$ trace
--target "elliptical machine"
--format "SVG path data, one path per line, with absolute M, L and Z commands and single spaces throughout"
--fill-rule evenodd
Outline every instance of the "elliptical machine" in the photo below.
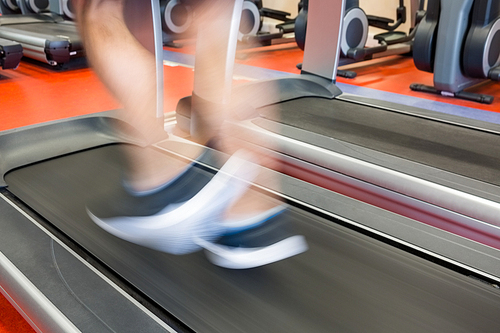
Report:
M 281 38 L 286 34 L 294 32 L 294 19 L 290 17 L 291 14 L 287 12 L 264 7 L 262 0 L 245 0 L 243 3 L 243 7 L 239 30 L 238 39 L 241 42 L 246 43 L 252 46 L 255 45 L 267 46 L 272 44 L 272 42 Z M 277 32 L 263 32 L 262 30 L 264 18 L 269 18 L 282 22 L 276 25 Z
M 29 0 L 18 0 L 17 3 L 23 15 L 30 14 L 38 14 L 44 12 L 48 12 L 50 9 L 50 5 L 49 0 L 41 0 L 37 1 Z
M 29 14 L 50 13 L 62 16 L 66 20 L 74 20 L 76 16 L 72 3 L 72 0 L 41 0 L 37 1 L 29 0 L 0 0 L 0 14 L 4 15 L 21 14 Z
M 73 20 L 76 18 L 76 14 L 73 7 L 72 0 L 59 0 L 59 11 L 62 16 L 67 20 Z
M 409 87 L 415 91 L 420 91 L 489 104 L 493 103 L 493 97 L 488 95 L 466 92 L 465 89 L 488 79 L 500 82 L 500 2 L 496 0 L 428 0 L 427 12 L 421 24 L 417 30 L 414 43 L 415 49 L 413 56 L 416 67 L 421 70 L 433 73 L 434 86 L 428 86 L 414 83 Z
M 1 0 L 0 3 L 0 13 L 3 15 L 17 14 L 21 14 L 21 10 L 18 5 L 16 0 Z
M 393 55 L 404 54 L 409 54 L 412 50 L 412 43 L 415 33 L 415 27 L 417 23 L 417 11 L 420 1 L 416 0 L 411 0 L 411 28 L 409 34 L 401 31 L 396 31 L 407 19 L 407 10 L 403 0 L 399 0 L 399 5 L 396 10 L 396 21 L 388 18 L 370 15 L 366 15 L 364 11 L 359 7 L 359 0 L 347 0 L 345 10 L 343 27 L 340 40 L 340 60 L 339 65 L 345 65 L 356 62 Z M 295 36 L 297 44 L 303 51 L 304 48 L 307 23 L 308 0 L 302 0 L 299 14 L 295 22 Z M 385 30 L 386 32 L 375 35 L 374 39 L 378 41 L 378 45 L 370 47 L 365 47 L 368 39 L 369 26 Z M 351 78 L 355 77 L 356 73 L 349 71 L 339 71 L 337 75 Z
M 263 7 L 263 0 L 244 0 L 238 36 L 238 41 L 252 46 L 257 45 L 265 46 L 272 44 L 272 41 L 283 37 L 283 34 L 294 32 L 294 19 L 290 18 L 290 13 Z M 178 40 L 188 38 L 193 36 L 192 26 L 194 11 L 196 5 L 196 1 L 190 0 L 160 0 L 161 17 L 163 34 L 163 44 L 172 47 L 179 47 L 182 46 L 174 41 Z M 278 32 L 272 33 L 262 32 L 263 22 L 265 16 L 282 22 L 276 25 Z
M 163 43 L 165 46 L 178 47 L 182 46 L 174 41 L 186 38 L 192 35 L 192 29 L 193 15 L 194 11 L 191 5 L 187 2 L 179 0 L 160 0 L 161 19 L 163 35 Z
M 76 14 L 73 5 L 73 0 L 50 0 L 50 11 L 52 14 L 61 16 L 63 18 L 63 22 L 70 22 L 75 20 L 76 16 Z
M 72 0 L 41 0 L 37 1 L 29 0 L 0 0 L 0 14 L 4 15 L 21 14 L 30 14 L 47 13 L 51 12 L 55 14 L 60 15 L 66 20 L 74 20 L 76 16 L 72 3 Z

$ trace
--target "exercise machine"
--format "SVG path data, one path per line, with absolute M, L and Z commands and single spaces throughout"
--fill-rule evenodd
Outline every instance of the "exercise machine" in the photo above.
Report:
M 60 0 L 59 9 L 59 14 L 62 14 L 66 20 L 73 20 L 76 18 L 76 14 L 73 7 L 72 0 Z
M 66 23 L 67 21 L 71 21 L 75 19 L 76 15 L 72 4 L 72 0 L 41 0 L 37 1 L 27 0 L 18 0 L 18 5 L 20 10 L 22 14 L 26 15 L 35 14 L 44 14 L 62 18 L 61 22 Z
M 268 46 L 283 38 L 286 34 L 290 34 L 294 32 L 294 28 L 295 18 L 290 17 L 291 14 L 287 12 L 264 7 L 262 0 L 245 0 L 243 3 L 242 15 L 239 29 L 238 40 L 251 46 L 259 45 L 264 46 Z M 263 31 L 263 25 L 266 18 L 281 22 L 275 25 L 275 31 Z
M 290 18 L 290 13 L 285 12 L 264 7 L 261 0 L 245 0 L 242 8 L 241 19 L 238 36 L 238 40 L 242 43 L 252 46 L 259 45 L 271 45 L 272 42 L 281 38 L 286 34 L 293 32 L 294 19 Z M 163 41 L 165 46 L 179 47 L 181 46 L 174 41 L 182 39 L 193 37 L 195 33 L 192 27 L 194 8 L 197 4 L 189 1 L 175 0 L 160 0 L 163 34 Z M 263 21 L 265 17 L 280 21 L 282 23 L 275 25 L 279 32 L 262 32 Z
M 36 1 L 30 0 L 18 0 L 17 3 L 23 15 L 33 14 L 37 14 L 49 11 L 49 0 L 40 0 Z
M 0 3 L 0 12 L 2 15 L 13 14 L 20 14 L 21 12 L 16 0 L 2 0 Z
M 356 331 L 410 331 L 469 332 L 474 330 L 496 332 L 499 322 L 497 312 L 500 296 L 495 284 L 500 276 L 498 250 L 349 197 L 326 189 L 324 185 L 333 181 L 335 170 L 323 165 L 325 154 L 320 141 L 313 145 L 308 137 L 300 145 L 294 138 L 283 139 L 289 146 L 302 145 L 304 154 L 317 157 L 316 161 L 308 160 L 307 156 L 297 157 L 292 148 L 282 154 L 290 163 L 323 181 L 322 187 L 265 168 L 255 185 L 285 196 L 291 202 L 291 221 L 308 240 L 311 249 L 304 254 L 270 266 L 244 271 L 232 271 L 213 266 L 199 253 L 183 256 L 172 256 L 125 242 L 105 232 L 90 221 L 85 210 L 85 200 L 119 190 L 121 163 L 115 144 L 132 143 L 107 126 L 121 120 L 106 113 L 33 126 L 1 133 L 0 146 L 2 150 L 0 206 L 2 210 L 0 241 L 0 291 L 18 304 L 33 324 L 52 332 L 69 331 L 147 331 L 254 332 L 258 331 L 329 332 L 333 329 Z M 313 74 L 315 62 L 310 62 L 315 39 L 327 50 L 314 22 L 323 27 L 320 13 L 339 18 L 345 5 L 341 2 L 312 0 L 303 70 Z M 190 157 L 188 151 L 193 144 L 172 136 L 169 140 L 157 143 L 154 147 L 170 158 Z M 429 209 L 429 215 L 452 212 L 413 198 L 406 194 L 389 191 L 393 199 L 406 198 L 406 207 Z M 331 164 L 341 160 L 356 162 L 359 173 L 388 170 L 340 153 L 328 155 L 336 158 Z M 334 93 L 335 63 L 306 82 L 326 83 Z M 344 184 L 358 182 L 360 192 L 383 194 L 384 188 L 376 189 L 359 177 L 345 176 Z M 368 155 L 378 162 L 400 160 L 361 149 L 359 155 Z M 230 15 L 242 6 L 241 0 L 230 5 L 224 0 L 225 9 L 220 15 Z M 156 22 L 156 56 L 162 54 L 160 22 Z M 271 187 L 267 177 L 271 175 L 281 177 L 282 189 Z M 201 160 L 199 173 L 215 166 L 211 162 Z M 229 22 L 232 28 L 238 28 L 240 15 Z M 259 136 L 262 141 L 278 137 L 270 130 L 267 137 Z M 162 77 L 162 58 L 158 57 L 158 77 Z M 442 189 L 435 185 L 423 189 L 427 193 Z M 152 1 L 153 13 L 159 13 L 158 2 Z M 370 107 L 370 113 L 379 110 L 385 117 L 388 111 Z M 399 176 L 394 170 L 383 181 Z M 236 37 L 228 50 L 235 53 Z M 354 110 L 361 108 L 359 103 L 352 103 Z M 201 37 L 197 43 L 210 42 Z M 197 90 L 198 98 L 207 98 Z M 440 178 L 435 169 L 431 176 Z M 342 28 L 337 19 L 337 33 Z M 218 97 L 208 102 L 219 103 Z M 426 170 L 409 168 L 419 173 Z M 338 104 L 351 103 L 342 99 Z
M 346 6 L 340 43 L 340 66 L 356 62 L 394 55 L 411 54 L 413 41 L 417 19 L 417 13 L 422 4 L 417 0 L 412 0 L 409 14 L 403 0 L 399 0 L 399 5 L 396 10 L 396 21 L 391 19 L 372 15 L 368 15 L 360 8 L 358 0 L 346 1 Z M 308 5 L 308 0 L 303 0 L 301 10 L 296 20 L 295 37 L 298 47 L 304 49 L 307 25 Z M 368 39 L 370 26 L 387 31 L 375 35 L 374 38 L 377 42 L 376 46 L 366 46 Z M 410 30 L 408 34 L 401 31 L 395 31 L 404 23 L 406 23 L 408 16 L 410 19 Z M 355 77 L 355 73 L 350 71 L 338 71 L 338 75 L 350 78 Z
M 58 15 L 65 19 L 70 21 L 75 19 L 75 14 L 74 9 L 72 4 L 72 0 L 41 0 L 37 1 L 29 0 L 18 0 L 16 5 L 20 12 L 25 15 L 45 13 L 44 14 Z
M 63 22 L 70 22 L 76 19 L 76 14 L 73 6 L 72 0 L 52 0 L 54 1 L 50 1 L 49 6 L 47 9 L 53 15 L 58 15 L 62 17 L 63 18 Z
M 16 69 L 19 65 L 21 59 L 23 55 L 23 50 L 21 45 L 4 39 L 0 39 L 0 64 L 2 67 L 2 69 Z
M 399 5 L 396 10 L 396 21 L 387 18 L 370 15 L 366 15 L 364 11 L 360 8 L 358 0 L 352 0 L 346 2 L 343 30 L 341 37 L 341 56 L 344 60 L 339 63 L 342 65 L 352 62 L 369 59 L 380 56 L 386 56 L 387 53 L 381 55 L 375 56 L 375 54 L 386 52 L 390 45 L 403 44 L 411 41 L 413 37 L 412 32 L 416 24 L 415 19 L 417 10 L 420 6 L 418 1 L 412 1 L 410 13 L 407 15 L 407 11 L 403 0 L 399 0 Z M 299 48 L 304 49 L 306 28 L 307 24 L 308 0 L 302 1 L 302 8 L 299 15 L 300 19 L 296 29 L 296 41 Z M 368 37 L 368 32 L 369 26 L 388 31 L 374 36 L 379 45 L 374 47 L 365 47 Z M 407 22 L 407 16 L 411 18 L 410 34 L 408 35 L 401 31 L 396 31 L 400 25 Z M 408 53 L 412 50 L 405 47 L 402 53 Z M 393 54 L 398 54 L 394 50 Z
M 467 88 L 489 79 L 496 81 L 500 81 L 500 49 L 499 45 L 500 27 L 500 5 L 499 1 L 470 0 L 452 1 L 429 0 L 427 6 L 427 12 L 421 26 L 416 31 L 415 43 L 416 51 L 413 56 L 416 67 L 421 70 L 433 73 L 433 87 L 415 83 L 410 86 L 412 90 L 432 93 L 489 104 L 493 102 L 492 96 L 463 91 Z
M 76 25 L 72 22 L 64 20 L 64 17 L 58 14 L 63 12 L 64 7 L 59 7 L 60 2 L 54 2 L 42 1 L 38 2 L 32 1 L 19 1 L 18 5 L 21 11 L 25 15 L 2 15 L 0 18 L 0 38 L 2 38 L 16 42 L 22 45 L 24 52 L 24 56 L 55 66 L 62 66 L 74 58 L 84 57 L 83 44 L 78 33 Z
M 179 47 L 180 45 L 176 44 L 175 40 L 187 38 L 193 36 L 192 26 L 193 16 L 193 8 L 187 3 L 180 0 L 161 0 L 160 2 L 163 39 L 163 44 L 167 46 Z

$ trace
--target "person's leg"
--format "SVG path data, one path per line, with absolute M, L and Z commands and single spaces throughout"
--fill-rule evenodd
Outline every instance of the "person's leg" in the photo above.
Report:
M 248 187 L 248 183 L 237 179 L 241 178 L 251 181 L 255 173 L 255 165 L 245 162 L 246 154 L 231 157 L 216 175 L 204 172 L 186 163 L 165 162 L 165 156 L 153 149 L 151 145 L 167 137 L 162 125 L 156 118 L 156 63 L 154 55 L 147 49 L 148 41 L 141 43 L 131 32 L 127 23 L 127 5 L 144 4 L 139 0 L 89 0 L 77 2 L 77 21 L 85 46 L 89 63 L 104 84 L 123 106 L 121 117 L 127 125 L 119 128 L 144 146 L 122 145 L 128 170 L 123 188 L 108 198 L 100 198 L 87 205 L 89 216 L 101 227 L 118 236 L 143 245 L 173 253 L 184 253 L 200 248 L 193 243 L 194 235 L 207 239 L 212 239 L 220 235 L 220 222 L 227 207 L 234 200 L 240 197 Z M 152 26 L 145 15 L 144 27 Z M 154 36 L 151 28 L 149 35 Z
M 136 39 L 127 26 L 124 13 L 127 0 L 81 0 L 76 2 L 77 23 L 84 42 L 87 57 L 91 66 L 107 88 L 123 106 L 120 115 L 127 123 L 132 125 L 135 130 L 125 126 L 119 130 L 124 131 L 146 148 L 141 149 L 125 146 L 123 148 L 128 161 L 128 172 L 127 177 L 132 187 L 138 190 L 144 190 L 156 187 L 164 183 L 179 173 L 185 167 L 185 163 L 175 163 L 166 167 L 162 155 L 149 148 L 150 145 L 168 137 L 163 128 L 163 119 L 156 118 L 156 74 L 155 55 Z M 149 30 L 138 34 L 153 39 L 151 18 L 144 16 L 144 29 Z M 148 44 L 153 44 L 152 40 L 142 42 Z
M 244 100 L 269 100 L 268 96 L 277 93 L 271 89 L 254 91 L 251 96 L 233 94 L 233 70 L 239 22 L 234 22 L 234 14 L 241 16 L 242 0 L 213 0 L 197 2 L 195 10 L 196 16 L 193 27 L 198 30 L 197 34 L 193 97 L 193 106 L 191 118 L 191 134 L 194 140 L 203 143 L 216 137 L 217 148 L 230 154 L 242 148 L 248 149 L 249 145 L 227 130 L 224 121 L 233 118 L 233 107 L 246 107 Z M 236 216 L 253 213 L 257 214 L 281 204 L 280 200 L 271 200 L 250 191 L 234 204 L 226 212 L 227 219 L 232 219 Z M 264 156 L 255 153 L 253 162 L 262 166 Z M 268 182 L 275 182 L 275 179 L 269 179 Z M 267 184 L 273 186 L 277 188 L 276 184 Z
M 127 123 L 132 124 L 137 131 L 129 133 L 144 144 L 146 148 L 124 147 L 130 172 L 127 176 L 134 187 L 138 190 L 145 190 L 159 186 L 180 173 L 187 166 L 180 162 L 166 166 L 161 153 L 146 147 L 167 137 L 160 120 L 155 117 L 156 103 L 156 65 L 154 55 L 137 40 L 127 27 L 124 15 L 126 0 L 89 0 L 77 2 L 77 22 L 82 35 L 90 64 L 105 85 L 123 106 L 122 116 Z M 227 107 L 230 101 L 230 87 L 227 87 L 227 79 L 222 73 L 220 62 L 234 60 L 225 58 L 220 54 L 220 45 L 224 45 L 226 36 L 216 32 L 224 30 L 228 17 L 219 17 L 225 8 L 214 6 L 212 1 L 205 1 L 198 9 L 198 18 L 196 22 L 204 32 L 200 37 L 212 32 L 217 38 L 213 39 L 209 53 L 196 63 L 197 89 L 205 92 L 204 97 L 211 99 L 215 97 L 220 103 L 209 104 L 200 116 L 205 124 L 204 135 L 200 140 L 204 144 L 215 137 L 219 138 L 218 143 L 220 148 L 233 152 L 237 150 L 232 139 L 227 135 L 221 135 L 221 125 L 228 116 Z M 254 211 L 258 212 L 273 207 L 274 203 L 268 200 L 258 200 L 255 194 L 246 197 L 229 211 L 229 215 Z M 144 29 L 151 29 L 149 36 L 153 39 L 152 28 L 144 17 Z M 271 90 L 260 94 L 272 94 Z
M 153 54 L 133 36 L 127 26 L 123 11 L 128 0 L 82 0 L 77 3 L 77 18 L 90 63 L 100 78 L 124 108 L 123 118 L 138 130 L 128 133 L 144 144 L 147 148 L 124 147 L 130 167 L 129 179 L 135 192 L 142 194 L 130 196 L 117 204 L 117 215 L 112 208 L 111 216 L 104 217 L 89 209 L 89 216 L 104 229 L 122 238 L 163 251 L 180 254 L 195 250 L 202 243 L 220 236 L 223 229 L 224 221 L 229 221 L 228 229 L 241 229 L 242 224 L 259 225 L 261 221 L 255 219 L 265 220 L 282 210 L 280 202 L 266 199 L 254 192 L 247 192 L 248 184 L 255 176 L 255 166 L 260 160 L 247 154 L 233 156 L 217 175 L 203 179 L 203 186 L 193 186 L 193 173 L 179 180 L 178 174 L 185 175 L 187 171 L 184 164 L 166 165 L 159 154 L 147 147 L 167 136 L 155 117 L 156 103 L 156 62 Z M 221 135 L 221 124 L 227 115 L 225 106 L 220 109 L 211 109 L 201 115 L 208 124 L 202 144 L 218 136 L 220 148 L 235 143 L 226 135 Z M 211 61 L 217 62 L 217 41 L 213 46 L 214 53 L 197 72 L 213 95 L 217 95 L 221 88 L 219 71 L 210 65 Z M 217 11 L 212 9 L 199 16 L 204 25 L 212 19 L 218 22 Z M 294 251 L 282 254 L 280 258 L 296 254 L 296 249 L 303 251 L 305 243 L 301 240 Z M 188 194 L 184 193 L 186 188 L 195 189 Z M 255 163 L 247 163 L 248 158 Z M 158 186 L 167 183 L 167 187 Z M 137 206 L 141 212 L 135 212 Z M 200 243 L 193 243 L 196 238 Z
M 195 77 L 191 115 L 191 136 L 197 141 L 202 143 L 217 136 L 217 148 L 230 154 L 242 148 L 250 150 L 254 147 L 236 134 L 230 132 L 230 126 L 225 126 L 225 121 L 234 118 L 234 112 L 241 113 L 241 108 L 251 107 L 250 101 L 257 105 L 270 100 L 276 92 L 271 85 L 263 89 L 256 85 L 251 93 L 240 91 L 232 92 L 233 78 L 233 70 L 242 0 L 213 0 L 199 2 L 196 11 L 198 33 L 197 37 L 195 67 Z M 279 199 L 270 197 L 250 188 L 238 200 L 234 200 L 226 209 L 222 225 L 226 231 L 217 241 L 212 243 L 201 240 L 200 244 L 205 248 L 208 258 L 215 264 L 230 268 L 250 268 L 278 261 L 305 251 L 308 247 L 303 237 L 294 234 L 286 205 Z M 252 156 L 252 163 L 269 166 L 275 162 L 262 155 L 258 150 Z M 270 176 L 265 181 L 266 185 L 278 191 L 277 178 Z

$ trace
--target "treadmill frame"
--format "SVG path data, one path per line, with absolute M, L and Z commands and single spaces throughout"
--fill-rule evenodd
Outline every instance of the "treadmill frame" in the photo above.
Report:
M 60 24 L 75 31 L 75 36 L 77 33 L 77 29 L 73 22 L 64 22 L 61 18 L 47 14 L 16 15 L 8 15 L 0 16 L 0 37 L 9 40 L 14 41 L 22 45 L 24 51 L 24 55 L 30 58 L 47 63 L 53 66 L 61 65 L 70 61 L 70 59 L 85 56 L 84 51 L 79 41 L 72 41 L 70 37 L 62 35 L 54 35 L 41 32 L 30 32 L 28 35 L 24 30 L 16 29 L 16 25 L 33 24 Z

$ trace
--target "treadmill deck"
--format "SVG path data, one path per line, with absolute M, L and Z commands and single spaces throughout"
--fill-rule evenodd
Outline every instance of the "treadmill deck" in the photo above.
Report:
M 120 170 L 118 146 L 114 145 L 94 149 L 53 159 L 16 170 L 6 175 L 7 189 L 105 264 L 195 331 L 210 332 L 352 332 L 423 332 L 497 332 L 500 322 L 497 312 L 500 307 L 500 291 L 478 281 L 459 274 L 302 210 L 293 207 L 293 223 L 299 234 L 305 235 L 310 247 L 309 251 L 293 258 L 267 266 L 249 270 L 236 271 L 224 269 L 211 265 L 201 252 L 183 256 L 165 254 L 126 242 L 107 233 L 95 225 L 86 215 L 85 206 L 89 200 L 111 197 L 118 189 Z

